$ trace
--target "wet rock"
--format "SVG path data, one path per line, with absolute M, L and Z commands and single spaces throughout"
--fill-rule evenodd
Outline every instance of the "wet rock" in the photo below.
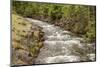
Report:
M 18 50 L 14 50 L 14 55 L 15 53 L 13 60 L 16 59 L 16 62 L 13 64 L 19 65 L 20 64 L 31 64 L 32 62 L 32 57 L 29 56 L 29 51 L 24 50 L 20 49 Z M 20 59 L 21 62 L 19 62 Z M 24 63 L 22 63 L 22 62 L 23 62 Z
M 96 57 L 95 59 L 95 54 L 89 54 L 87 55 L 90 61 L 95 61 Z

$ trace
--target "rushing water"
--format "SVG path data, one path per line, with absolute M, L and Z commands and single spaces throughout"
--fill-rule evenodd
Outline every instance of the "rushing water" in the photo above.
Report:
M 54 63 L 58 63 L 67 62 L 71 62 L 86 61 L 94 61 L 95 59 L 95 52 L 92 51 L 96 49 L 95 48 L 94 44 L 88 44 L 81 42 L 84 41 L 82 38 L 77 37 L 73 36 L 71 32 L 67 31 L 61 29 L 60 27 L 49 24 L 48 23 L 37 20 L 32 19 L 28 18 L 25 18 L 29 21 L 30 21 L 34 24 L 38 26 L 42 27 L 45 34 L 44 37 L 45 39 L 43 48 L 40 49 L 40 52 L 37 58 L 36 59 L 35 64 L 39 64 Z

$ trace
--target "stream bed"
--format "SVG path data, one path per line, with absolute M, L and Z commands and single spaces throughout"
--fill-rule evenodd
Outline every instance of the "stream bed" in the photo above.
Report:
M 35 64 L 41 64 L 54 63 L 58 63 L 69 62 L 73 62 L 88 61 L 95 61 L 95 46 L 94 42 L 93 44 L 90 44 L 84 43 L 84 39 L 76 36 L 73 36 L 71 32 L 64 30 L 61 28 L 57 26 L 41 21 L 29 18 L 25 18 L 29 21 L 30 21 L 34 24 L 44 29 L 43 30 L 43 31 L 45 35 L 44 36 L 45 41 L 43 42 L 44 44 L 45 45 L 41 48 L 38 56 L 35 60 Z

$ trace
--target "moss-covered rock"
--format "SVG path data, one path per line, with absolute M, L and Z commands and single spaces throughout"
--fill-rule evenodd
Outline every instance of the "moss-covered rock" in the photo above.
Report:
M 22 64 L 20 65 L 25 64 L 23 65 L 29 64 L 33 64 L 35 59 L 37 56 L 39 52 L 43 45 L 43 34 L 44 34 L 41 30 L 41 28 L 32 24 L 31 22 L 27 21 L 22 17 L 15 14 L 12 14 L 12 65 L 18 65 Z

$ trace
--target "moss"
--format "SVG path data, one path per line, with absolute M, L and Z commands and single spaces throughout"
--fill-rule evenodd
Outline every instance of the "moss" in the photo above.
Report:
M 18 64 L 16 65 L 21 64 L 32 64 L 35 57 L 36 58 L 37 57 L 40 49 L 42 48 L 43 44 L 42 40 L 40 39 L 43 39 L 43 31 L 42 33 L 41 28 L 37 28 L 39 27 L 32 24 L 31 23 L 31 22 L 26 21 L 24 18 L 16 14 L 12 14 L 12 30 L 13 28 L 12 33 L 12 44 L 13 50 L 12 57 L 13 55 L 12 59 L 12 63 L 14 64 Z M 17 58 L 18 56 L 16 55 L 20 55 L 19 58 Z M 35 29 L 30 28 L 32 27 Z M 26 59 L 23 59 L 24 58 Z

